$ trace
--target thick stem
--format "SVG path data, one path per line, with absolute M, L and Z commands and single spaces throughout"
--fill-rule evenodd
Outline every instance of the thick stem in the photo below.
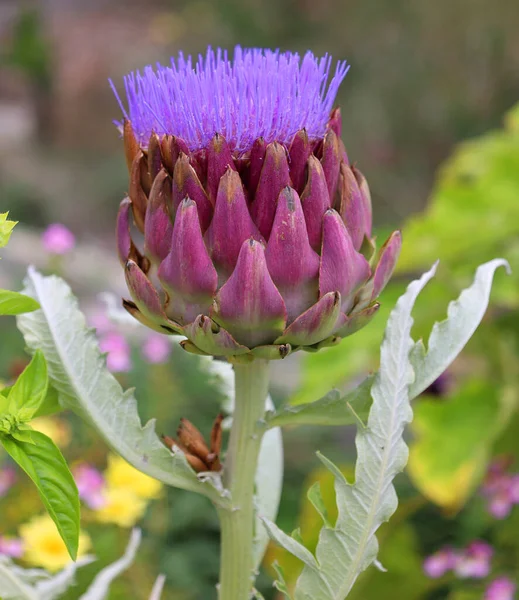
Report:
M 257 359 L 250 364 L 234 365 L 236 388 L 236 395 L 233 421 L 224 472 L 224 484 L 231 493 L 233 510 L 219 509 L 221 527 L 221 558 L 219 600 L 249 600 L 252 591 L 254 562 L 253 552 L 254 532 L 254 482 L 262 435 L 257 427 L 258 421 L 264 417 L 269 380 L 269 361 Z

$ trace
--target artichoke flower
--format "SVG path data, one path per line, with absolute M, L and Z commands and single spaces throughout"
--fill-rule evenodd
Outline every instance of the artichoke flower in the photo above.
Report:
M 194 353 L 227 357 L 230 361 L 283 358 L 297 349 L 312 351 L 337 342 L 364 326 L 378 310 L 377 298 L 392 274 L 401 246 L 400 232 L 394 232 L 377 253 L 372 235 L 372 212 L 369 188 L 364 176 L 349 160 L 341 139 L 341 113 L 333 105 L 337 90 L 347 71 L 346 64 L 339 61 L 331 78 L 331 58 L 255 49 L 247 50 L 237 47 L 231 60 L 225 52 L 210 50 L 195 63 L 181 54 L 169 67 L 159 66 L 125 76 L 127 110 L 116 93 L 124 118 L 120 125 L 129 173 L 129 194 L 121 203 L 117 224 L 117 245 L 132 300 L 124 300 L 124 307 L 143 324 L 162 333 L 184 335 L 183 348 Z M 142 252 L 135 242 L 142 239 Z

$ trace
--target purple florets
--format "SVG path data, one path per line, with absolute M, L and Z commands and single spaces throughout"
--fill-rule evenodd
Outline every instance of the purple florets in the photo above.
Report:
M 297 131 L 306 128 L 310 140 L 323 137 L 337 91 L 349 68 L 343 60 L 338 62 L 333 76 L 328 84 L 332 60 L 328 55 L 318 59 L 309 51 L 302 57 L 295 53 L 256 49 L 244 49 L 236 46 L 233 59 L 229 59 L 226 51 L 208 49 L 206 56 L 193 63 L 191 56 L 185 58 L 181 52 L 176 60 L 172 58 L 170 67 L 159 65 L 131 73 L 124 78 L 128 107 L 126 111 L 112 82 L 111 84 L 125 118 L 130 120 L 138 140 L 145 147 L 152 132 L 162 135 L 170 134 L 183 138 L 191 151 L 205 147 L 217 132 L 225 137 L 231 149 L 239 153 L 249 150 L 256 138 L 263 137 L 267 142 L 289 143 Z

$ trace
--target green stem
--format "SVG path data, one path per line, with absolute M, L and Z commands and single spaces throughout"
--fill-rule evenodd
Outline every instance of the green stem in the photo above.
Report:
M 219 600 L 249 600 L 253 589 L 254 551 L 254 482 L 262 435 L 257 426 L 258 421 L 264 417 L 269 380 L 269 361 L 258 359 L 251 363 L 234 365 L 236 389 L 236 395 L 233 422 L 224 470 L 224 485 L 231 492 L 232 510 L 219 509 L 221 528 L 221 558 Z

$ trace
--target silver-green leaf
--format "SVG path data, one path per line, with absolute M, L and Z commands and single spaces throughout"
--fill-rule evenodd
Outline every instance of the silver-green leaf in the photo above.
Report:
M 57 391 L 61 405 L 74 411 L 95 427 L 107 444 L 136 468 L 166 484 L 206 495 L 220 506 L 227 506 L 228 501 L 210 480 L 201 483 L 181 452 L 173 454 L 162 444 L 155 432 L 154 422 L 150 421 L 142 428 L 138 413 L 136 400 L 132 390 L 124 392 L 118 382 L 106 367 L 106 360 L 100 351 L 94 334 L 86 325 L 85 319 L 70 288 L 61 278 L 54 276 L 45 277 L 30 267 L 25 283 L 25 293 L 39 302 L 41 309 L 17 317 L 18 327 L 23 334 L 27 345 L 32 351 L 41 349 L 47 361 L 50 382 Z
M 376 560 L 378 545 L 375 535 L 377 528 L 392 515 L 398 503 L 393 481 L 396 474 L 402 471 L 407 461 L 408 451 L 403 439 L 404 426 L 412 419 L 408 388 L 413 379 L 413 373 L 409 360 L 409 354 L 413 341 L 410 335 L 412 324 L 411 310 L 420 291 L 435 273 L 436 265 L 418 280 L 411 283 L 390 315 L 381 349 L 381 364 L 372 387 L 373 402 L 366 427 L 359 427 L 356 442 L 358 456 L 354 484 L 350 484 L 335 465 L 321 455 L 321 460 L 334 476 L 338 517 L 334 527 L 324 526 L 320 534 L 315 557 L 305 548 L 281 532 L 271 523 L 267 524 L 271 537 L 306 564 L 297 582 L 294 594 L 295 600 L 344 600 L 359 574 Z
M 446 320 L 435 323 L 428 341 L 426 350 L 421 339 L 413 347 L 410 354 L 410 360 L 415 374 L 415 378 L 409 389 L 410 398 L 414 398 L 426 389 L 443 373 L 459 354 L 472 336 L 483 318 L 487 309 L 495 271 L 500 267 L 504 267 L 510 275 L 510 268 L 508 262 L 503 259 L 494 259 L 478 267 L 473 284 L 462 292 L 457 300 L 451 302 L 448 307 Z

